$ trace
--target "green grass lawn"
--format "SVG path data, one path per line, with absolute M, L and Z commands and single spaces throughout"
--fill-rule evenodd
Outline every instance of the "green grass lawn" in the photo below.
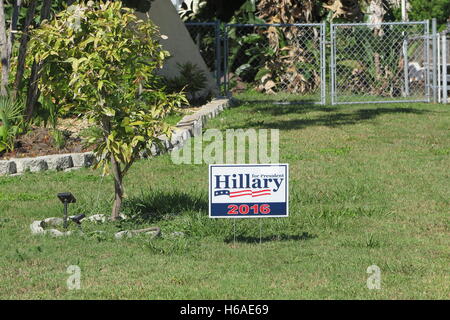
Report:
M 29 225 L 33 220 L 62 215 L 62 206 L 56 198 L 57 192 L 72 191 L 79 201 L 70 207 L 70 213 L 110 213 L 113 188 L 111 177 L 100 178 L 99 172 L 88 169 L 65 173 L 49 172 L 12 177 L 0 177 L 0 298 L 101 299 L 411 299 L 450 299 L 450 106 L 423 104 L 362 105 L 343 106 L 244 104 L 223 112 L 209 123 L 209 128 L 280 128 L 280 162 L 290 164 L 290 218 L 236 220 L 236 243 L 233 234 L 233 220 L 208 220 L 207 165 L 174 165 L 168 155 L 138 162 L 125 179 L 127 197 L 123 212 L 135 217 L 134 221 L 85 227 L 85 236 L 58 238 L 30 235 Z M 149 240 L 144 237 L 120 240 L 113 240 L 113 231 L 159 225 L 163 232 L 182 231 L 187 235 L 183 238 Z M 366 285 L 368 267 L 375 264 L 381 268 L 381 290 L 369 290 Z M 81 269 L 81 290 L 67 290 L 68 265 L 78 265 Z M 99 235 L 95 230 L 108 231 Z M 260 226 L 263 240 L 260 245 Z

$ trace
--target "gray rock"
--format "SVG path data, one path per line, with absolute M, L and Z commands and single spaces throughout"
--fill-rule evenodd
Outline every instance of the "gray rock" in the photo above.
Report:
M 72 158 L 70 155 L 50 155 L 52 156 L 47 156 L 42 158 L 47 162 L 48 169 L 51 170 L 55 170 L 60 171 L 73 167 L 73 163 Z
M 124 231 L 122 231 L 115 233 L 114 237 L 117 239 L 121 239 L 127 237 L 127 238 L 131 238 L 133 235 L 130 231 L 126 230 Z
M 150 149 L 150 154 L 153 156 L 157 156 L 160 152 L 158 146 L 154 143 L 153 143 Z
M 68 168 L 63 171 L 65 172 L 69 172 L 81 169 L 81 167 L 70 167 L 72 168 Z
M 193 136 L 197 136 L 201 134 L 202 133 L 203 123 L 202 125 L 202 121 L 200 118 L 198 121 L 194 122 L 193 127 Z
M 57 237 L 68 236 L 75 234 L 77 232 L 81 235 L 84 234 L 80 231 L 71 231 L 62 232 L 56 229 L 48 229 L 44 230 L 44 232 L 45 235 L 49 235 L 53 237 Z
M 2 175 L 15 174 L 17 171 L 16 163 L 14 161 L 6 160 L 0 160 L 0 175 Z
M 41 227 L 45 229 L 45 228 L 52 227 L 62 226 L 64 222 L 65 221 L 61 218 L 53 217 L 49 218 L 47 218 L 41 221 Z
M 48 169 L 48 167 L 47 163 L 43 157 L 37 157 L 35 158 L 23 158 L 15 159 L 17 169 L 17 173 L 20 173 L 28 171 L 35 172 L 44 171 Z
M 54 237 L 62 237 L 60 236 L 70 235 L 70 233 L 68 234 L 66 232 L 62 232 L 56 229 L 48 229 L 44 231 L 44 233 Z
M 180 144 L 183 140 L 183 138 L 182 131 L 177 130 L 172 134 L 171 141 L 172 146 L 175 146 Z
M 89 152 L 85 153 L 76 153 L 70 154 L 73 164 L 74 167 L 88 167 L 92 166 L 95 160 L 95 156 L 92 152 Z
M 107 217 L 103 214 L 97 214 L 90 216 L 86 218 L 87 220 L 91 222 L 95 222 L 98 223 L 98 222 L 102 223 L 106 222 Z
M 139 158 L 141 159 L 145 159 L 149 158 L 149 154 L 147 150 L 142 150 L 144 151 L 140 151 L 139 154 Z
M 34 222 L 30 225 L 31 233 L 34 234 L 40 234 L 44 233 L 44 230 L 41 225 L 41 221 L 32 221 Z

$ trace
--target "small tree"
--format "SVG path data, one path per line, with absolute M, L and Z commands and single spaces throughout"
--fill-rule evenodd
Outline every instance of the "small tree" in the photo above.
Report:
M 143 150 L 149 150 L 154 143 L 160 143 L 158 136 L 171 134 L 171 129 L 164 119 L 166 115 L 186 101 L 182 94 L 166 94 L 155 71 L 163 66 L 163 61 L 170 54 L 163 50 L 158 41 L 160 37 L 157 28 L 152 22 L 139 20 L 130 9 L 124 8 L 120 1 L 109 1 L 97 3 L 90 1 L 82 2 L 62 12 L 33 32 L 30 47 L 37 62 L 42 63 L 41 76 L 39 87 L 43 95 L 54 102 L 86 116 L 91 122 L 101 128 L 101 135 L 89 137 L 89 143 L 96 143 L 95 154 L 99 160 L 97 166 L 103 166 L 104 173 L 113 172 L 115 188 L 115 199 L 112 211 L 112 220 L 116 219 L 119 215 L 124 193 L 123 178 Z

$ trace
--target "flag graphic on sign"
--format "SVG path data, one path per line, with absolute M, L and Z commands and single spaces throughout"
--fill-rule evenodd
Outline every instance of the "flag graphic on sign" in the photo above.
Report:
M 231 198 L 245 196 L 258 197 L 260 196 L 271 195 L 271 190 L 269 189 L 266 189 L 262 190 L 255 191 L 251 190 L 247 190 L 235 191 L 231 192 L 228 190 L 222 190 L 216 191 L 214 192 L 214 196 L 228 195 L 230 199 Z

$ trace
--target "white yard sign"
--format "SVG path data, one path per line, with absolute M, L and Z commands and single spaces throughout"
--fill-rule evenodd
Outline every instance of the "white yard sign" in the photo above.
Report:
M 288 217 L 288 164 L 247 164 L 237 165 L 233 164 L 227 165 L 209 165 L 209 214 L 210 218 L 249 218 L 272 217 Z

